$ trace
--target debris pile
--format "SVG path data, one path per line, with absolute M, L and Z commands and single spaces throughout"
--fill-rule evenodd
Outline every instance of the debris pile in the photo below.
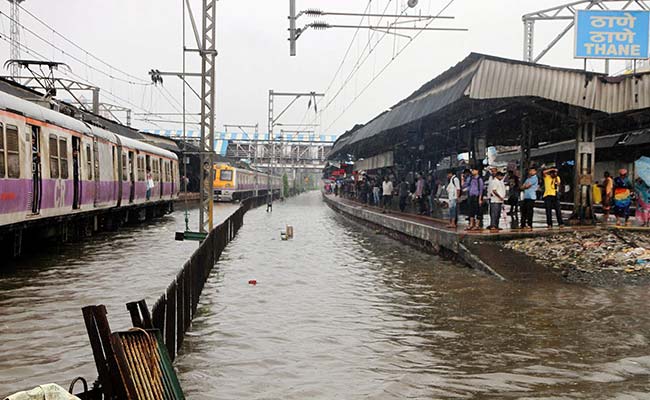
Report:
M 609 278 L 615 277 L 614 281 L 645 281 L 650 282 L 650 232 L 640 231 L 614 230 L 610 231 L 574 232 L 551 236 L 514 240 L 503 243 L 504 248 L 524 253 L 534 259 L 542 265 L 561 271 L 564 276 L 582 281 L 587 280 L 601 280 L 605 281 Z

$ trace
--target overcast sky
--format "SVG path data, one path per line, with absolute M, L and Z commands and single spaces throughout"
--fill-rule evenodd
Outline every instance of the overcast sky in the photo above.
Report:
M 351 50 L 336 78 L 335 74 L 353 37 L 354 29 L 333 29 L 325 31 L 308 31 L 298 40 L 298 57 L 289 57 L 287 37 L 289 0 L 219 0 L 218 7 L 217 127 L 221 130 L 224 124 L 259 124 L 261 133 L 267 131 L 268 90 L 299 92 L 324 92 L 332 84 L 320 106 L 321 114 L 316 118 L 314 111 L 307 112 L 307 101 L 300 102 L 280 120 L 284 124 L 321 122 L 321 131 L 339 135 L 358 123 L 364 123 L 411 93 L 424 83 L 459 62 L 471 52 L 481 52 L 521 60 L 523 51 L 523 29 L 521 20 L 522 14 L 565 3 L 561 0 L 455 0 L 443 15 L 454 15 L 456 20 L 441 20 L 430 26 L 469 28 L 469 32 L 425 32 L 412 42 L 363 93 L 364 88 L 409 40 L 362 30 L 352 44 Z M 71 55 L 109 74 L 128 80 L 133 80 L 95 60 L 95 56 L 111 65 L 146 81 L 151 67 L 166 71 L 180 71 L 182 66 L 181 0 L 26 0 L 22 6 L 91 54 L 85 54 L 25 13 L 21 13 L 21 23 L 43 38 L 22 30 L 22 43 L 42 56 L 69 64 L 76 75 L 102 88 L 102 101 L 131 107 L 135 111 L 175 112 L 180 109 L 181 87 L 178 78 L 166 77 L 163 89 L 120 82 L 75 61 Z M 368 0 L 298 0 L 298 9 L 317 8 L 327 11 L 363 12 L 368 4 Z M 582 61 L 572 59 L 572 33 L 541 61 L 547 64 L 582 68 Z M 564 26 L 560 23 L 537 23 L 537 50 L 541 49 Z M 371 12 L 394 12 L 404 8 L 406 0 L 371 0 Z M 420 5 L 412 12 L 436 15 L 450 0 L 420 0 Z M 335 98 L 337 92 L 360 59 L 369 40 L 375 49 Z M 3 0 L 0 5 L 3 14 L 0 23 L 3 39 L 9 36 L 9 3 Z M 180 129 L 179 125 L 169 122 L 149 122 L 135 120 L 134 127 Z M 330 23 L 354 25 L 359 23 L 359 17 L 327 17 L 321 19 Z M 188 57 L 188 71 L 200 71 L 198 56 L 192 52 Z M 198 104 L 194 95 L 188 92 L 188 111 L 199 112 Z M 4 40 L 0 42 L 5 59 L 9 58 L 9 45 Z M 200 18 L 200 0 L 191 0 L 196 16 Z M 603 70 L 602 62 L 589 63 L 589 69 Z M 287 104 L 287 100 L 277 99 L 276 113 Z M 194 40 L 188 25 L 188 47 L 195 47 Z M 39 58 L 23 51 L 22 58 Z M 302 16 L 299 25 L 312 21 Z M 49 41 L 67 54 L 43 41 Z M 164 116 L 171 121 L 181 117 Z

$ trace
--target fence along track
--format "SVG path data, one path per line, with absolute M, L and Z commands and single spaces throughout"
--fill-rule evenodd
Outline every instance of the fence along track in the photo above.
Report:
M 243 218 L 246 212 L 252 208 L 265 204 L 266 196 L 247 198 L 241 205 L 229 218 L 212 230 L 185 264 L 174 280 L 168 287 L 165 294 L 161 295 L 154 304 L 151 313 L 153 326 L 160 330 L 171 359 L 173 361 L 183 342 L 184 336 L 190 325 L 192 319 L 196 313 L 202 290 L 212 270 L 226 246 L 232 241 L 243 224 Z

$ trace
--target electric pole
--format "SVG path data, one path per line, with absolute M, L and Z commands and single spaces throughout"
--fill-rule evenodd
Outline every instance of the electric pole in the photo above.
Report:
M 21 56 L 20 48 L 21 44 L 20 37 L 20 24 L 19 20 L 20 12 L 19 4 L 25 0 L 8 0 L 10 4 L 10 16 L 11 20 L 10 31 L 10 59 L 15 60 L 19 60 Z M 20 65 L 16 64 L 12 64 L 10 70 L 11 76 L 15 78 L 20 75 Z

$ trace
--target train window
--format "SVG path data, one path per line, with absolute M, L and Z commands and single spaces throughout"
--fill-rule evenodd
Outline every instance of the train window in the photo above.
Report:
M 67 139 L 60 138 L 59 141 L 59 147 L 60 169 L 60 175 L 61 179 L 68 179 L 69 175 L 68 160 L 68 156 Z
M 51 135 L 49 139 L 50 166 L 50 178 L 55 179 L 59 178 L 59 169 L 58 146 L 58 139 L 55 135 Z
M 122 180 L 124 181 L 128 181 L 128 172 L 127 156 L 126 154 L 122 154 Z
M 87 179 L 92 181 L 93 177 L 92 154 L 91 148 L 90 144 L 86 145 L 86 149 L 87 169 Z
M 159 164 L 158 160 L 155 158 L 153 158 L 153 165 L 152 163 L 153 170 L 153 178 L 154 182 L 158 182 L 160 180 Z
M 8 178 L 20 178 L 20 163 L 19 140 L 19 136 L 18 127 L 11 125 L 7 125 L 6 130 L 6 141 L 7 163 L 7 174 Z
M 137 160 L 137 165 L 138 181 L 145 181 L 145 161 L 143 156 L 139 156 Z
M 0 178 L 4 178 L 6 176 L 5 165 L 5 155 L 4 136 L 4 132 L 3 125 L 4 124 L 0 123 Z
M 233 177 L 233 171 L 231 170 L 222 169 L 220 172 L 220 180 L 225 181 L 232 181 Z

